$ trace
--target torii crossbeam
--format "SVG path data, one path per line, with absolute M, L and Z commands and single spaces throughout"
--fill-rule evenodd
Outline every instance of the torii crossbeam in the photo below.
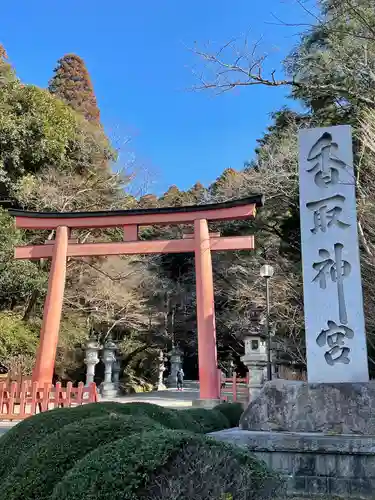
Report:
M 30 212 L 12 209 L 8 212 L 15 217 L 17 228 L 40 230 L 56 230 L 55 240 L 42 245 L 15 247 L 15 259 L 45 259 L 49 257 L 52 261 L 36 362 L 33 372 L 33 380 L 42 384 L 51 383 L 53 375 L 65 286 L 67 257 L 101 256 L 135 254 L 178 253 L 195 252 L 196 278 L 199 376 L 200 384 L 200 398 L 206 400 L 219 400 L 219 384 L 217 366 L 217 356 L 214 305 L 214 296 L 211 251 L 238 250 L 249 250 L 254 248 L 254 236 L 222 237 L 216 234 L 210 235 L 207 221 L 242 220 L 255 217 L 257 207 L 263 206 L 263 195 L 255 195 L 244 199 L 215 204 L 168 208 L 125 210 L 93 212 L 50 213 Z M 183 239 L 144 241 L 138 239 L 138 229 L 142 226 L 171 224 L 194 224 L 194 233 Z M 122 227 L 124 231 L 123 241 L 111 243 L 85 243 L 81 244 L 69 239 L 71 229 L 96 228 L 108 228 L 111 227 Z

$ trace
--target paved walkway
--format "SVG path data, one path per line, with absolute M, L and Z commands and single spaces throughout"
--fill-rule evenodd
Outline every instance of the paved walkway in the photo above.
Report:
M 197 390 L 188 389 L 180 392 L 175 389 L 168 389 L 164 391 L 155 391 L 147 393 L 140 393 L 114 398 L 100 398 L 100 401 L 113 401 L 121 403 L 138 402 L 143 402 L 155 404 L 165 407 L 178 409 L 179 408 L 186 408 L 191 407 L 193 401 L 199 398 L 199 391 Z M 19 422 L 16 421 L 11 422 L 0 420 L 0 436 Z
M 164 391 L 155 391 L 147 393 L 140 393 L 114 398 L 101 398 L 101 401 L 115 401 L 123 403 L 136 402 L 142 402 L 151 403 L 170 408 L 184 408 L 191 407 L 193 401 L 199 398 L 199 391 L 197 390 L 188 389 L 183 391 L 178 391 L 175 389 L 168 389 Z
M 17 421 L 10 422 L 8 421 L 0 421 L 0 437 L 12 427 L 18 423 Z

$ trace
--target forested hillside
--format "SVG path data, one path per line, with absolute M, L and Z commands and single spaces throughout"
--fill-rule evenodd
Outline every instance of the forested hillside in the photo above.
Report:
M 261 327 L 264 305 L 264 284 L 259 277 L 259 267 L 267 261 L 276 268 L 272 283 L 272 326 L 282 348 L 296 361 L 304 362 L 303 310 L 299 232 L 297 157 L 297 132 L 300 127 L 350 123 L 354 126 L 360 240 L 367 326 L 371 357 L 375 328 L 373 283 L 375 279 L 374 253 L 375 249 L 375 12 L 371 0 L 322 1 L 320 14 L 301 37 L 294 51 L 285 60 L 284 74 L 279 81 L 276 74 L 264 75 L 260 58 L 255 66 L 249 58 L 225 60 L 230 72 L 220 73 L 222 61 L 216 54 L 200 53 L 217 71 L 217 78 L 206 88 L 241 87 L 249 93 L 253 84 L 289 87 L 291 98 L 302 105 L 302 113 L 287 109 L 275 110 L 271 125 L 259 141 L 252 163 L 224 171 L 211 186 L 202 186 L 198 181 L 189 191 L 181 191 L 174 185 L 161 197 L 150 194 L 137 199 L 127 193 L 131 176 L 113 169 L 117 153 L 105 133 L 91 80 L 83 60 L 70 53 L 59 60 L 47 90 L 23 84 L 8 60 L 4 49 L 0 47 L 0 194 L 2 207 L 0 220 L 0 362 L 14 372 L 30 373 L 38 337 L 48 276 L 49 262 L 13 261 L 13 245 L 52 239 L 54 235 L 48 232 L 32 233 L 18 231 L 5 210 L 11 206 L 32 210 L 67 211 L 169 206 L 207 203 L 241 197 L 256 192 L 265 193 L 266 205 L 254 222 L 223 223 L 211 227 L 224 235 L 255 234 L 256 250 L 252 252 L 224 252 L 213 255 L 219 361 L 224 364 L 232 354 L 238 363 L 243 351 L 243 334 Z M 173 341 L 180 344 L 186 355 L 186 374 L 189 379 L 197 375 L 194 263 L 192 254 L 69 260 L 67 282 L 56 372 L 62 380 L 81 380 L 84 374 L 82 345 L 92 331 L 104 338 L 110 331 L 121 344 L 124 387 L 131 387 L 154 381 L 157 375 L 157 355 L 160 349 L 169 350 Z M 121 231 L 80 231 L 72 236 L 80 241 L 121 239 Z M 181 236 L 182 227 L 144 229 L 140 238 L 168 238 Z

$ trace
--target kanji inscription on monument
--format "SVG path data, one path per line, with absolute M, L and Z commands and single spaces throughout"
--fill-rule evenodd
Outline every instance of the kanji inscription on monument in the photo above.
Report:
M 300 210 L 305 321 L 308 377 L 309 382 L 364 382 L 369 381 L 358 241 L 351 126 L 335 126 L 327 128 L 304 129 L 299 132 L 299 158 Z

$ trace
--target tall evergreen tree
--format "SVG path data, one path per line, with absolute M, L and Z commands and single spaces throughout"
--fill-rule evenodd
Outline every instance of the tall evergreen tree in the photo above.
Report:
M 81 113 L 89 122 L 99 123 L 100 119 L 100 113 L 90 76 L 82 58 L 74 54 L 67 54 L 60 59 L 57 66 L 54 71 L 54 75 L 49 84 L 49 91 L 57 96 L 66 102 L 78 112 Z
M 156 195 L 152 194 L 148 194 L 144 195 L 140 198 L 139 203 L 140 208 L 154 208 L 158 206 L 158 200 Z
M 8 61 L 8 56 L 6 51 L 2 44 L 0 44 L 0 86 L 5 84 L 14 79 L 15 79 L 15 75 L 13 70 L 12 67 Z
M 207 191 L 202 184 L 198 181 L 199 182 L 196 182 L 192 188 L 187 191 L 187 193 L 188 199 L 191 204 L 198 204 L 203 203 L 206 201 Z
M 172 184 L 164 194 L 159 200 L 160 205 L 163 206 L 179 206 L 183 205 L 184 199 L 184 193 L 178 189 L 178 187 Z

